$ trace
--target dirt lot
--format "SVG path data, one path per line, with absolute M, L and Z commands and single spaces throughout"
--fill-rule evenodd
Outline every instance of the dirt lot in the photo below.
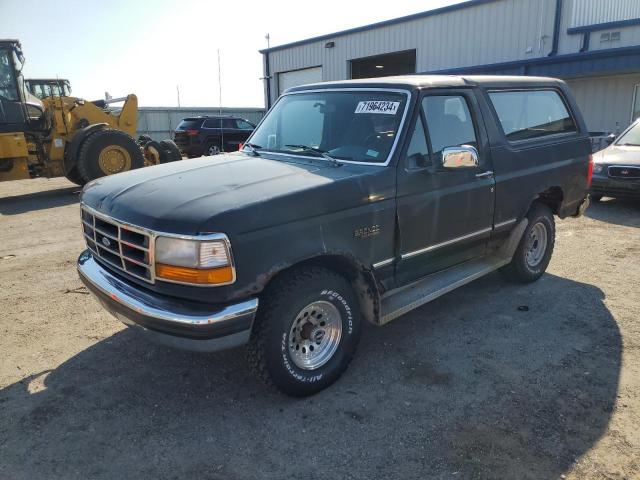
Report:
M 0 183 L 0 479 L 63 478 L 199 478 L 222 479 L 283 478 L 397 478 L 640 479 L 640 204 L 609 200 L 591 208 L 586 218 L 558 222 L 557 246 L 547 275 L 531 286 L 510 285 L 498 274 L 487 276 L 382 328 L 366 327 L 355 361 L 337 385 L 311 398 L 297 401 L 266 390 L 247 370 L 242 349 L 211 355 L 188 354 L 148 344 L 107 315 L 80 285 L 74 262 L 83 247 L 78 221 L 77 189 L 62 179 Z

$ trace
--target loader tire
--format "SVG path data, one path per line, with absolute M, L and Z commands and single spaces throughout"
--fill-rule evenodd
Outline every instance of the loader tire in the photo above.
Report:
M 73 183 L 79 186 L 84 186 L 86 182 L 83 181 L 79 174 L 77 167 L 73 167 L 65 176 L 66 178 Z
M 160 144 L 162 148 L 165 153 L 166 160 L 162 160 L 162 163 L 177 161 L 182 159 L 182 155 L 176 143 L 171 140 L 161 140 Z
M 123 131 L 112 129 L 102 129 L 91 134 L 83 141 L 78 154 L 77 168 L 80 178 L 86 183 L 100 177 L 144 167 L 144 158 L 140 147 L 132 137 Z

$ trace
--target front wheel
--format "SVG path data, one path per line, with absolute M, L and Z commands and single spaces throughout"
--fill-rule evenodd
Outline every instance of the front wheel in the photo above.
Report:
M 551 258 L 555 241 L 555 224 L 553 214 L 547 206 L 542 204 L 534 204 L 527 215 L 528 224 L 511 261 L 502 271 L 511 279 L 523 283 L 532 282 L 540 278 L 546 270 Z
M 85 183 L 104 176 L 124 172 L 144 166 L 144 159 L 142 151 L 136 141 L 124 131 L 113 129 L 104 129 L 91 133 L 83 142 L 78 153 L 77 164 L 79 178 Z
M 250 366 L 267 384 L 273 385 L 288 395 L 299 397 L 311 395 L 327 387 L 337 380 L 350 363 L 356 348 L 360 333 L 360 313 L 358 301 L 349 282 L 339 274 L 321 267 L 310 266 L 287 273 L 273 282 L 262 296 L 259 311 L 248 348 L 248 358 Z

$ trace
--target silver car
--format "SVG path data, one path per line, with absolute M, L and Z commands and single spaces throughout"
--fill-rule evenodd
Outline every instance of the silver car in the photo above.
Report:
M 603 196 L 614 197 L 633 197 L 640 198 L 640 118 L 630 126 L 608 147 L 598 152 L 593 155 L 593 176 L 591 190 L 591 200 L 598 202 Z

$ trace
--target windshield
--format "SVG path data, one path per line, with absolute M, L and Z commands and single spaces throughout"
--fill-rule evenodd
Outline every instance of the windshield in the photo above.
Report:
M 327 91 L 290 94 L 281 98 L 248 141 L 257 149 L 285 153 L 292 153 L 322 157 L 322 152 L 338 160 L 373 163 L 386 163 L 398 134 L 407 98 L 405 94 L 386 91 Z
M 636 146 L 640 146 L 640 121 L 630 128 L 627 132 L 620 136 L 618 140 L 616 141 L 616 145 L 624 146 L 625 145 Z

